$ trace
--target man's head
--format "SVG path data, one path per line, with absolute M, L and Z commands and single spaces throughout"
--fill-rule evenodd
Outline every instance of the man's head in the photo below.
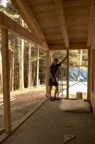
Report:
M 58 59 L 56 57 L 54 60 L 54 61 L 55 66 L 58 62 Z

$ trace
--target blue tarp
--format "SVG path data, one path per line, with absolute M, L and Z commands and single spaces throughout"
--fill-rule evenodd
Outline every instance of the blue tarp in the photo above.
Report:
M 71 82 L 76 81 L 77 81 L 78 74 L 79 72 L 79 68 L 75 67 L 74 68 L 70 68 L 69 71 L 69 81 L 73 81 Z M 80 81 L 85 82 L 87 82 L 88 78 L 88 69 L 87 68 L 85 69 L 81 69 L 80 74 Z
M 73 82 L 77 81 L 77 78 L 80 70 L 80 76 L 79 81 L 83 82 L 87 82 L 88 78 L 88 69 L 87 68 L 83 69 L 81 67 L 81 71 L 78 67 L 73 67 L 69 68 L 69 81 Z M 66 69 L 64 67 L 60 67 L 57 72 L 56 75 L 58 77 L 67 75 L 66 74 Z

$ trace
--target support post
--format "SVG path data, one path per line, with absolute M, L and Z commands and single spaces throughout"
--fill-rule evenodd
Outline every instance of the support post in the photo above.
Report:
M 5 133 L 9 134 L 11 131 L 11 118 L 10 103 L 10 86 L 9 82 L 10 84 L 9 80 L 10 78 L 9 73 L 10 75 L 9 70 L 9 61 L 8 46 L 8 30 L 6 29 L 2 29 L 2 65 L 3 81 L 3 93 L 4 109 L 4 119 L 5 129 Z
M 46 76 L 45 75 L 46 83 L 46 97 L 50 96 L 49 95 L 49 91 L 48 82 L 49 70 L 50 59 L 50 55 L 49 51 L 46 51 L 46 74 L 45 72 Z
M 67 98 L 69 98 L 69 50 L 67 50 Z
M 90 99 L 91 91 L 91 86 L 92 88 L 91 84 L 92 85 L 91 81 L 92 77 L 92 71 L 91 58 L 91 53 L 92 49 L 89 48 L 88 53 L 88 80 L 87 93 L 87 99 Z

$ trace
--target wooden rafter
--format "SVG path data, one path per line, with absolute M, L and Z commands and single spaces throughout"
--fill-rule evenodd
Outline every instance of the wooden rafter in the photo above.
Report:
M 41 41 L 44 47 L 48 49 L 48 45 L 46 41 L 45 37 L 41 29 L 34 16 L 31 10 L 30 11 L 30 7 L 28 5 L 26 0 L 21 1 L 23 0 L 11 0 L 12 2 L 15 6 L 25 21 L 29 27 L 32 32 L 36 34 L 37 38 L 38 36 Z
M 62 34 L 64 38 L 65 46 L 67 48 L 69 48 L 69 41 L 67 29 L 66 23 L 64 10 L 63 5 L 63 4 L 62 0 L 54 0 L 57 12 L 60 26 L 61 28 Z
M 86 43 L 81 43 L 83 44 L 70 44 L 69 48 L 70 50 L 79 49 L 88 49 Z M 64 44 L 60 44 L 56 45 L 49 45 L 50 50 L 66 50 L 67 49 Z
M 92 0 L 91 3 L 91 9 L 90 16 L 89 25 L 88 34 L 87 47 L 91 47 L 92 41 L 94 35 L 95 23 L 95 0 Z

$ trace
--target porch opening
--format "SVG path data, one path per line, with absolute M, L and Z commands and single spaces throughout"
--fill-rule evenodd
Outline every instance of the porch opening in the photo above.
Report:
M 88 49 L 81 49 L 79 50 L 69 50 L 68 61 L 67 63 L 67 59 L 59 68 L 56 75 L 59 86 L 58 96 L 61 98 L 78 99 L 76 98 L 80 95 L 81 98 L 87 100 L 88 92 L 87 94 L 88 84 Z M 51 54 L 51 62 L 56 56 L 59 60 L 60 61 L 64 58 L 67 53 L 67 51 L 65 50 L 60 50 L 55 51 L 52 51 Z M 67 79 L 69 84 L 67 86 Z M 67 92 L 68 90 L 68 94 L 67 96 Z

